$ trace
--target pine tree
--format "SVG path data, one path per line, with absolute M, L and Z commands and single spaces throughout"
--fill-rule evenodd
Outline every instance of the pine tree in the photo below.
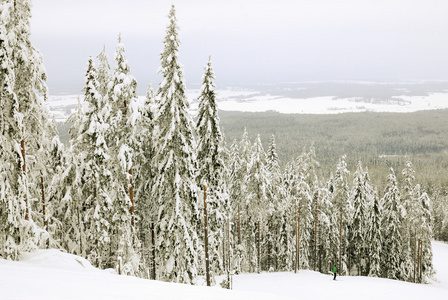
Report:
M 155 237 L 154 226 L 155 213 L 156 209 L 151 194 L 154 172 L 154 166 L 151 164 L 154 156 L 154 142 L 153 138 L 154 132 L 155 106 L 155 96 L 151 85 L 149 83 L 144 103 L 140 108 L 141 119 L 137 122 L 136 146 L 135 164 L 136 200 L 136 214 L 139 221 L 139 235 L 142 242 L 142 247 L 143 257 L 145 261 L 145 265 L 149 267 L 150 271 L 150 278 L 155 280 L 155 254 L 154 241 Z
M 347 233 L 348 217 L 350 214 L 351 205 L 350 207 L 349 197 L 348 178 L 349 172 L 347 169 L 347 165 L 345 161 L 346 157 L 344 155 L 338 163 L 333 181 L 332 187 L 333 201 L 335 210 L 333 212 L 337 217 L 337 223 L 333 224 L 338 227 L 339 240 L 338 251 L 338 268 L 342 275 L 347 271 L 347 262 L 346 247 Z
M 303 174 L 299 174 L 299 182 L 297 188 L 297 192 L 298 220 L 298 227 L 299 245 L 298 268 L 301 269 L 310 269 L 310 253 L 311 231 L 313 227 L 313 223 L 312 204 L 312 198 L 309 184 L 305 181 L 305 177 Z
M 223 270 L 224 257 L 223 253 L 224 228 L 228 218 L 227 203 L 227 193 L 225 179 L 225 163 L 223 157 L 223 136 L 220 128 L 216 102 L 215 87 L 214 81 L 215 77 L 210 58 L 204 69 L 205 73 L 202 79 L 202 84 L 201 93 L 199 97 L 199 109 L 196 126 L 198 139 L 197 153 L 198 165 L 198 175 L 197 179 L 198 185 L 207 185 L 207 201 L 209 225 L 208 230 L 209 235 L 208 240 L 209 243 L 211 267 L 214 274 L 220 274 Z
M 123 272 L 129 274 L 133 274 L 137 275 L 139 271 L 140 257 L 139 249 L 140 244 L 137 238 L 135 219 L 134 180 L 133 172 L 134 150 L 136 144 L 135 137 L 135 126 L 139 116 L 136 99 L 136 93 L 137 83 L 135 79 L 131 74 L 130 67 L 126 58 L 124 45 L 121 41 L 121 35 L 119 35 L 118 42 L 114 56 L 115 64 L 111 80 L 108 85 L 107 100 L 108 101 L 106 105 L 110 105 L 110 114 L 105 116 L 106 122 L 110 125 L 106 136 L 106 140 L 109 151 L 111 157 L 115 159 L 113 163 L 114 167 L 112 176 L 113 186 L 110 196 L 113 202 L 113 206 L 114 214 L 111 225 L 113 238 L 111 242 L 113 251 L 115 251 L 117 259 L 121 258 L 123 263 Z
M 241 212 L 244 202 L 242 201 L 243 197 L 243 187 L 242 189 L 243 176 L 238 143 L 235 139 L 230 147 L 230 153 L 226 164 L 227 168 L 227 182 L 229 194 L 230 210 L 232 214 L 234 244 L 233 243 L 233 248 L 235 251 L 234 268 L 236 273 L 242 273 L 242 264 L 244 249 L 242 241 L 242 216 Z
M 241 233 L 243 246 L 241 247 L 244 251 L 242 254 L 242 272 L 253 272 L 256 263 L 255 259 L 256 259 L 254 244 L 254 221 L 251 213 L 249 193 L 246 192 L 241 194 L 241 206 L 240 215 L 242 216 L 241 221 L 242 226 Z M 241 189 L 244 191 L 248 191 L 248 186 L 250 183 L 250 178 L 249 174 L 252 161 L 252 145 L 250 141 L 248 132 L 245 127 L 240 144 L 239 142 L 240 155 Z
M 369 210 L 369 206 L 373 199 L 372 196 L 373 191 L 369 183 L 369 177 L 368 172 L 363 170 L 362 162 L 359 160 L 356 172 L 354 173 L 354 177 L 352 195 L 351 195 L 354 211 L 351 221 L 350 232 L 350 248 L 358 271 L 358 275 L 368 275 L 367 252 L 367 238 L 369 225 L 367 218 L 367 211 Z
M 105 46 L 104 46 L 102 51 L 101 51 L 97 57 L 97 58 L 99 62 L 97 70 L 97 79 L 99 84 L 98 91 L 103 98 L 105 98 L 107 94 L 108 86 L 109 83 L 111 79 L 110 69 L 111 70 L 106 53 L 106 51 Z
M 375 191 L 373 198 L 373 204 L 368 214 L 368 220 L 370 224 L 367 237 L 369 253 L 370 265 L 369 276 L 377 277 L 381 276 L 381 259 L 383 241 L 382 230 L 382 218 L 383 212 L 380 200 Z
M 392 279 L 403 279 L 404 270 L 403 267 L 402 238 L 400 230 L 400 227 L 404 212 L 404 208 L 401 204 L 401 197 L 394 172 L 392 168 L 390 173 L 387 178 L 387 183 L 382 201 L 384 206 L 383 230 L 384 242 L 383 246 L 381 267 L 383 276 Z
M 267 194 L 268 198 L 269 208 L 267 219 L 266 245 L 265 248 L 267 249 L 266 258 L 267 263 L 266 270 L 274 270 L 277 264 L 277 254 L 278 248 L 277 240 L 279 236 L 279 232 L 282 221 L 281 218 L 282 213 L 279 206 L 280 199 L 284 194 L 281 183 L 281 173 L 279 160 L 276 148 L 275 136 L 272 135 L 269 145 L 268 152 L 266 158 L 266 167 L 270 177 L 269 179 L 271 183 Z
M 186 89 L 183 74 L 183 70 L 178 59 L 179 43 L 177 21 L 173 5 L 168 16 L 169 21 L 164 42 L 164 49 L 161 55 L 161 66 L 159 70 L 163 78 L 157 92 L 158 102 L 157 113 L 155 121 L 155 154 L 153 162 L 156 166 L 155 175 L 152 193 L 157 207 L 156 231 L 157 235 L 156 246 L 159 278 L 163 280 L 191 283 L 195 282 L 198 266 L 198 230 L 197 226 L 199 219 L 197 186 L 195 181 L 196 171 L 196 143 L 194 135 L 194 127 L 192 119 L 188 112 L 189 106 L 185 93 Z
M 74 145 L 74 152 L 79 156 L 80 160 L 81 173 L 79 182 L 81 186 L 77 187 L 80 192 L 85 210 L 83 220 L 86 225 L 88 244 L 87 256 L 92 263 L 98 267 L 104 267 L 113 265 L 109 256 L 110 250 L 111 230 L 111 226 L 113 211 L 111 196 L 108 194 L 111 188 L 110 183 L 112 178 L 112 174 L 109 168 L 110 160 L 106 143 L 105 136 L 108 126 L 104 119 L 102 109 L 103 108 L 102 97 L 99 91 L 99 83 L 97 79 L 97 73 L 91 56 L 88 61 L 87 71 L 85 76 L 84 99 L 87 105 L 86 109 L 83 114 L 80 128 L 78 132 L 78 136 Z
M 294 163 L 290 161 L 285 168 L 283 176 L 282 183 L 284 194 L 284 199 L 282 199 L 280 206 L 282 209 L 281 225 L 279 235 L 278 265 L 279 263 L 278 269 L 288 271 L 294 270 L 297 266 L 296 262 L 297 258 L 297 252 L 296 252 L 298 244 L 296 239 L 297 229 L 297 214 L 298 210 L 297 205 L 297 196 L 298 174 L 296 171 L 296 167 Z
M 261 246 L 262 242 L 261 240 L 262 236 L 261 231 L 266 223 L 266 217 L 269 213 L 268 193 L 270 185 L 269 173 L 266 168 L 266 155 L 262 146 L 259 134 L 253 146 L 252 155 L 253 153 L 249 171 L 248 189 L 249 199 L 249 211 L 252 221 L 255 226 L 251 240 L 253 243 L 250 248 L 257 252 L 251 254 L 256 256 L 256 269 L 259 274 L 261 271 Z
M 42 98 L 46 98 L 47 89 L 45 83 L 46 77 L 42 57 L 37 49 L 31 44 L 30 37 L 29 21 L 31 14 L 31 4 L 29 0 L 16 0 L 14 1 L 3 1 L 1 5 L 0 36 L 0 54 L 2 58 L 0 79 L 1 89 L 2 108 L 2 131 L 7 134 L 3 138 L 1 151 L 2 156 L 1 165 L 4 182 L 1 189 L 9 194 L 2 196 L 2 209 L 7 217 L 3 230 L 5 234 L 5 243 L 2 251 L 6 257 L 16 259 L 21 251 L 35 248 L 38 243 L 38 229 L 32 218 L 32 207 L 31 202 L 32 196 L 36 191 L 32 189 L 38 186 L 35 178 L 31 178 L 29 174 L 30 170 L 26 159 L 38 151 L 38 142 L 44 129 L 41 125 L 43 104 Z
M 15 75 L 12 57 L 12 46 L 10 44 L 12 29 L 11 15 L 13 10 L 13 1 L 3 1 L 0 5 L 0 99 L 0 114 L 1 112 L 0 127 L 1 132 L 0 139 L 0 226 L 1 231 L 0 238 L 0 242 L 1 246 L 0 253 L 2 257 L 12 259 L 17 259 L 20 252 L 18 248 L 20 232 L 22 225 L 24 207 L 18 192 L 18 185 L 20 164 L 15 157 L 20 155 L 20 151 L 17 151 L 18 129 L 21 121 L 17 118 L 18 100 L 14 90 Z
M 413 256 L 415 240 L 416 240 L 415 234 L 417 230 L 415 226 L 416 213 L 416 206 L 419 206 L 418 202 L 418 198 L 415 194 L 414 188 L 415 174 L 412 163 L 407 160 L 406 166 L 402 171 L 403 178 L 401 196 L 401 205 L 403 206 L 404 212 L 401 228 L 401 232 L 403 244 L 402 243 L 404 262 L 404 276 L 403 280 L 411 281 L 413 268 Z
M 416 228 L 418 228 L 416 235 L 417 240 L 420 240 L 421 247 L 420 254 L 420 266 L 419 264 L 420 272 L 420 282 L 427 282 L 435 273 L 432 262 L 433 257 L 431 240 L 433 239 L 432 224 L 430 205 L 430 199 L 427 193 L 420 193 L 420 186 L 416 186 L 416 194 L 419 195 L 418 200 L 418 209 L 416 223 Z

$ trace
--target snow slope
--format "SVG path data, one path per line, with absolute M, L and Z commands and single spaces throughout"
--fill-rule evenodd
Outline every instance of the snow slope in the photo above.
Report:
M 298 274 L 290 273 L 276 273 L 246 274 L 233 276 L 233 291 L 225 290 L 217 287 L 192 286 L 181 284 L 167 283 L 111 274 L 111 270 L 99 270 L 92 267 L 85 259 L 55 250 L 40 250 L 24 255 L 19 263 L 0 259 L 0 300 L 31 299 L 59 300 L 68 299 L 106 299 L 110 300 L 121 299 L 211 299 L 221 300 L 246 299 L 345 299 L 447 299 L 448 291 L 448 245 L 438 242 L 433 242 L 434 260 L 438 282 L 425 285 L 414 284 L 384 279 L 363 277 L 339 277 L 337 281 L 332 281 L 332 276 L 310 271 L 301 270 Z

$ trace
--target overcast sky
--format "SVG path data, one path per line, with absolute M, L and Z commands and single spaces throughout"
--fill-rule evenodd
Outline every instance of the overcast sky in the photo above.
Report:
M 31 27 L 33 44 L 42 52 L 48 75 L 48 85 L 51 93 L 79 93 L 83 86 L 83 78 L 88 57 L 97 55 L 105 44 L 111 66 L 118 35 L 121 31 L 132 73 L 137 78 L 139 85 L 139 94 L 143 94 L 150 80 L 156 88 L 160 80 L 157 70 L 171 4 L 176 5 L 181 44 L 180 59 L 185 69 L 187 87 L 197 87 L 200 83 L 204 65 L 211 54 L 218 87 L 243 84 L 327 80 L 374 80 L 383 81 L 421 79 L 448 79 L 448 1 L 444 0 L 179 0 L 175 1 L 159 0 L 33 0 Z

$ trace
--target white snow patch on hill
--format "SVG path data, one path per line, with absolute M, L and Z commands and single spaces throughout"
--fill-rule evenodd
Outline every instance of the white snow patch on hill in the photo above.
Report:
M 251 299 L 349 299 L 446 299 L 448 292 L 448 245 L 438 242 L 433 242 L 434 264 L 437 271 L 437 282 L 430 284 L 421 285 L 385 279 L 353 276 L 349 277 L 339 277 L 337 281 L 332 281 L 332 276 L 311 271 L 302 270 L 297 274 L 287 272 L 283 273 L 246 274 L 233 276 L 233 291 L 225 290 L 219 287 L 190 286 L 183 284 L 167 283 L 111 274 L 111 270 L 104 271 L 93 268 L 85 259 L 56 250 L 40 250 L 22 255 L 21 261 L 16 262 L 0 259 L 0 299 L 14 300 L 19 299 L 43 299 L 47 300 L 76 299 L 106 299 L 110 300 L 121 299 L 214 299 L 218 300 Z
M 224 89 L 216 91 L 216 95 L 219 109 L 226 111 L 258 112 L 273 111 L 284 113 L 311 114 L 331 114 L 351 112 L 394 112 L 407 113 L 425 110 L 448 109 L 448 93 L 432 93 L 427 96 L 402 96 L 385 99 L 339 98 L 330 96 L 309 98 L 303 99 L 283 97 L 266 94 L 262 94 L 256 91 L 240 89 Z M 66 120 L 72 111 L 73 112 L 78 102 L 78 95 L 50 95 L 47 103 L 51 112 L 57 121 L 61 122 Z M 198 104 L 197 98 L 200 96 L 200 91 L 191 89 L 186 92 L 192 114 L 197 114 Z M 143 103 L 145 96 L 138 96 L 139 103 Z

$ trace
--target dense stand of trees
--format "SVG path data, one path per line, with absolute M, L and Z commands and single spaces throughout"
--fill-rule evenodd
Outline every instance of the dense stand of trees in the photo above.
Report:
M 41 57 L 29 41 L 28 23 L 30 2 L 25 0 L 3 1 L 0 7 L 1 106 L 0 215 L 0 256 L 17 260 L 21 252 L 37 248 L 56 247 L 84 257 L 99 268 L 116 268 L 118 272 L 147 278 L 195 284 L 198 276 L 246 272 L 315 270 L 326 273 L 335 263 L 344 275 L 368 275 L 423 283 L 433 274 L 431 245 L 432 233 L 430 199 L 415 179 L 412 163 L 407 162 L 399 182 L 392 168 L 383 187 L 371 183 L 367 168 L 359 161 L 353 176 L 347 167 L 347 158 L 343 155 L 328 174 L 321 174 L 313 145 L 283 165 L 277 153 L 276 139 L 272 135 L 266 154 L 259 135 L 252 142 L 247 131 L 243 130 L 241 140 L 226 145 L 220 127 L 214 90 L 215 77 L 210 58 L 205 68 L 196 123 L 190 113 L 182 67 L 179 61 L 179 34 L 174 6 L 170 10 L 163 51 L 160 56 L 162 81 L 155 92 L 149 86 L 145 102 L 138 106 L 136 99 L 136 83 L 126 59 L 124 45 L 119 37 L 111 71 L 104 49 L 98 57 L 98 70 L 93 59 L 88 59 L 83 99 L 71 117 L 70 144 L 66 148 L 59 142 L 54 124 L 49 120 L 43 101 L 46 91 Z

